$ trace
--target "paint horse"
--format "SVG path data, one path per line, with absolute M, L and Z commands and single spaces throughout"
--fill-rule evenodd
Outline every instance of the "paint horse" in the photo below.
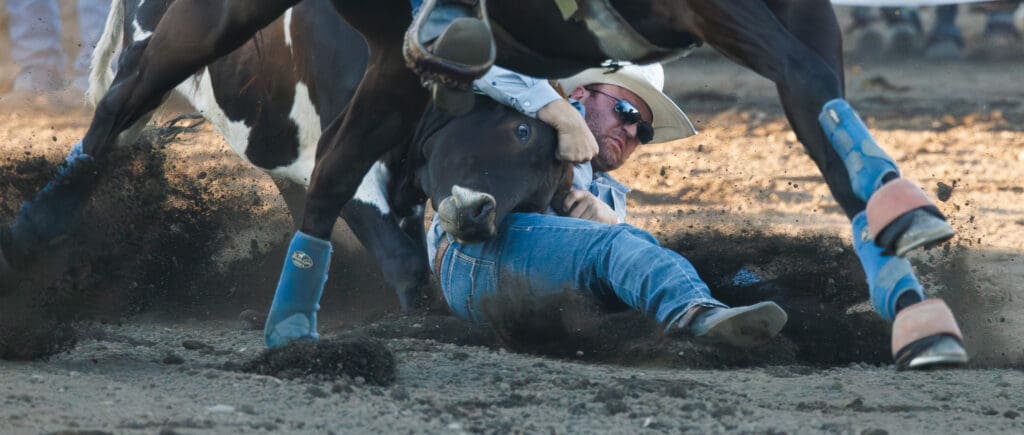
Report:
M 700 43 L 706 43 L 734 61 L 775 82 L 788 121 L 852 223 L 855 250 L 865 270 L 874 308 L 883 318 L 894 322 L 892 348 L 898 366 L 907 368 L 966 363 L 967 357 L 956 321 L 944 301 L 926 298 L 905 255 L 910 250 L 948 240 L 954 233 L 934 204 L 916 184 L 902 177 L 896 164 L 877 143 L 845 98 L 840 29 L 828 0 L 748 0 L 725 2 L 694 0 L 489 0 L 486 8 L 497 49 L 497 64 L 535 76 L 563 77 L 610 59 L 646 63 L 670 59 Z M 75 211 L 88 195 L 104 156 L 121 134 L 145 118 L 170 90 L 205 66 L 243 44 L 301 0 L 223 1 L 179 0 L 171 4 L 152 34 L 131 44 L 111 87 L 99 104 L 92 125 L 55 181 L 25 205 L 0 243 L 8 262 L 16 262 L 69 229 Z M 370 65 L 346 110 L 326 126 L 320 139 L 298 231 L 287 256 L 277 291 L 282 298 L 307 301 L 306 311 L 311 311 L 326 279 L 327 241 L 341 209 L 355 196 L 364 176 L 386 152 L 406 145 L 430 98 L 417 76 L 403 64 L 403 42 L 410 23 L 410 8 L 407 0 L 331 0 L 335 10 L 367 40 Z M 315 338 L 315 315 L 297 319 L 295 339 Z M 440 0 L 427 0 L 423 6 L 428 11 Z M 484 0 L 445 0 L 441 1 L 478 3 Z

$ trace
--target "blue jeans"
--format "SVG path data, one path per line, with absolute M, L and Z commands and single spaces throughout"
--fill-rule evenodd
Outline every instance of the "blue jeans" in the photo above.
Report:
M 709 289 L 686 259 L 673 251 L 664 248 L 648 233 L 628 225 L 608 225 L 579 219 L 532 213 L 515 213 L 508 216 L 499 227 L 497 237 L 487 242 L 470 244 L 452 243 L 444 254 L 439 277 L 446 301 L 457 317 L 476 322 L 485 322 L 481 303 L 484 299 L 514 291 L 525 292 L 530 298 L 538 299 L 568 291 L 576 292 L 605 306 L 626 305 L 645 314 L 668 327 L 694 306 L 726 307 L 711 296 Z

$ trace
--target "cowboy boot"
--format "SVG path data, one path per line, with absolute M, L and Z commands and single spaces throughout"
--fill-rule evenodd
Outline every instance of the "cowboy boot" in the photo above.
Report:
M 788 315 L 780 306 L 773 302 L 768 301 L 746 306 L 728 308 L 722 307 L 706 307 L 697 308 L 698 312 L 690 320 L 687 315 L 676 325 L 695 337 L 705 337 L 717 342 L 743 348 L 759 346 L 768 342 L 781 332 L 788 319 Z
M 493 64 L 496 51 L 493 38 L 486 17 L 485 0 L 426 0 L 416 14 L 405 38 L 404 53 L 407 65 L 416 72 L 430 89 L 435 105 L 443 111 L 455 115 L 467 113 L 473 107 L 472 81 L 484 75 Z

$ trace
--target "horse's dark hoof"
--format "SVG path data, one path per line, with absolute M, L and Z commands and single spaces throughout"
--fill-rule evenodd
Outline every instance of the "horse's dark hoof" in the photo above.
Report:
M 917 370 L 947 367 L 958 367 L 966 365 L 969 359 L 966 351 L 962 343 L 958 338 L 948 335 L 940 335 L 925 338 L 906 346 L 897 357 L 895 362 L 898 369 L 903 370 Z
M 941 299 L 929 299 L 902 309 L 895 317 L 892 332 L 892 347 L 894 360 L 898 369 L 922 369 L 939 367 L 962 366 L 968 362 L 968 356 L 963 344 L 962 335 L 952 312 Z
M 919 247 L 927 248 L 948 240 L 956 234 L 936 206 L 923 190 L 914 183 L 903 178 L 898 178 L 888 182 L 872 194 L 867 203 L 866 211 L 868 223 L 868 237 L 879 247 L 883 249 L 883 254 L 903 256 L 910 251 Z
M 883 248 L 885 254 L 890 255 L 904 256 L 911 251 L 920 247 L 927 249 L 949 240 L 954 236 L 955 232 L 948 222 L 926 208 L 921 208 L 912 211 L 896 219 L 875 237 L 875 244 Z

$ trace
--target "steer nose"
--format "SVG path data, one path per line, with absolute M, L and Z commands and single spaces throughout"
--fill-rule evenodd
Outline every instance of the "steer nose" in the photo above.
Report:
M 473 198 L 473 202 L 462 206 L 460 212 L 462 218 L 462 222 L 466 223 L 472 226 L 482 226 L 486 225 L 493 215 L 495 207 L 495 200 L 488 195 Z
M 496 232 L 495 219 L 496 201 L 492 195 L 455 185 L 452 189 L 452 196 L 446 199 L 440 204 L 438 212 L 440 216 L 442 228 L 447 232 L 461 241 L 468 242 L 482 241 L 493 237 Z

